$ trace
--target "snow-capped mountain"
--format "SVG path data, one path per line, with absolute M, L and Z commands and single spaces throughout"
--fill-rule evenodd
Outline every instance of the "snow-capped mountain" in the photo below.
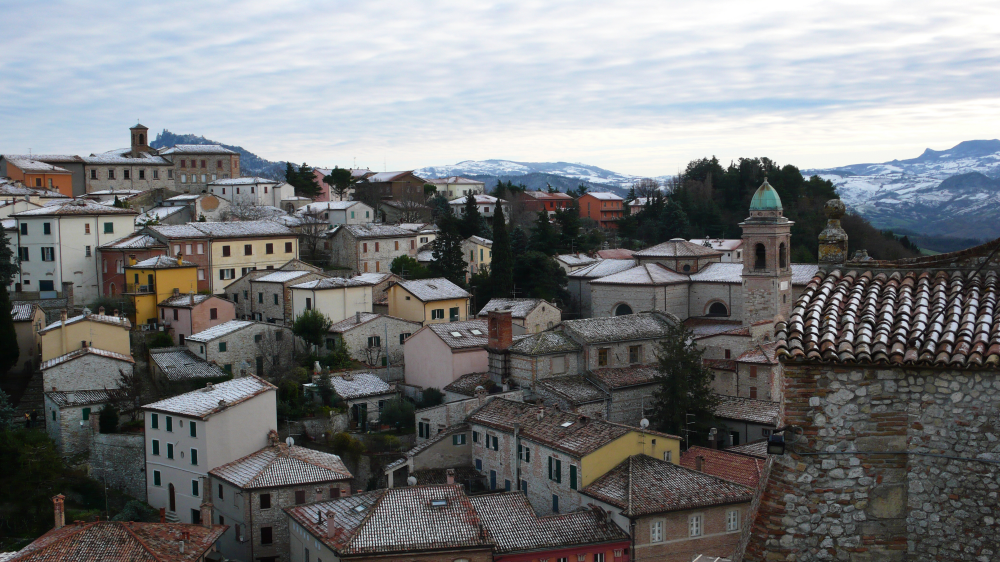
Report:
M 532 174 L 546 174 L 565 177 L 590 183 L 607 185 L 626 189 L 642 177 L 618 173 L 597 167 L 583 164 L 560 162 L 518 162 L 506 160 L 491 160 L 477 161 L 470 160 L 451 165 L 426 167 L 415 171 L 417 176 L 430 179 L 453 176 L 472 176 L 513 177 Z
M 871 221 L 876 227 L 903 230 L 930 235 L 981 238 L 1000 237 L 1000 140 L 963 141 L 950 150 L 938 151 L 927 148 L 918 158 L 874 164 L 859 164 L 829 169 L 803 170 L 804 175 L 817 175 L 834 183 L 840 196 L 848 206 Z

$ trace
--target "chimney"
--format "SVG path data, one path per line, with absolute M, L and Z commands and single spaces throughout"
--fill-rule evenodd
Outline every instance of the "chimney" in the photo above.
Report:
M 504 351 L 510 348 L 512 344 L 512 314 L 510 310 L 504 311 L 489 311 L 487 320 L 488 324 L 488 349 L 496 351 Z
M 195 297 L 194 292 L 191 292 L 189 296 L 190 300 L 190 305 L 193 307 L 195 303 Z
M 178 253 L 176 257 L 177 263 L 178 265 L 182 265 L 183 261 L 183 253 Z
M 831 267 L 844 264 L 847 259 L 848 243 L 848 235 L 841 226 L 841 217 L 847 212 L 844 203 L 839 199 L 831 199 L 824 205 L 824 211 L 828 218 L 827 226 L 819 235 L 819 262 L 821 267 Z
M 545 413 L 545 408 L 543 404 L 540 404 L 537 413 L 537 419 L 541 421 L 544 417 Z
M 695 460 L 696 460 L 696 470 L 700 472 L 704 472 L 704 464 L 705 460 L 704 456 L 697 456 Z
M 129 254 L 128 258 L 129 264 L 129 266 L 135 266 L 137 262 L 136 255 L 134 254 Z
M 482 404 L 487 394 L 485 387 L 480 385 L 475 388 L 475 395 L 477 400 L 477 404 Z
M 361 322 L 361 312 L 356 310 L 355 317 L 356 324 L 360 324 Z
M 60 355 L 63 355 L 69 352 L 68 347 L 68 330 L 66 326 L 68 314 L 66 309 L 62 309 L 60 313 L 61 321 L 60 334 L 61 338 L 61 351 Z
M 58 494 L 52 498 L 54 509 L 54 529 L 59 529 L 65 526 L 65 509 L 64 504 L 65 496 Z
M 87 342 L 86 340 L 81 340 L 81 348 L 85 348 L 84 349 L 88 347 Z
M 448 485 L 452 485 L 455 484 L 455 468 L 448 468 L 446 471 L 446 480 Z
M 201 504 L 200 508 L 201 514 L 201 525 L 207 528 L 212 528 L 213 510 L 213 504 L 206 500 L 206 502 Z M 207 492 L 205 495 L 208 496 Z
M 172 295 L 174 296 L 178 296 L 179 294 L 179 288 L 173 288 L 172 291 Z
M 337 530 L 335 512 L 331 511 L 326 511 L 326 534 L 328 538 L 335 538 Z
M 102 306 L 101 305 L 98 309 L 98 314 L 103 316 L 105 313 L 105 308 Z
M 165 515 L 166 509 L 164 508 L 160 508 L 159 511 L 160 521 L 158 521 L 162 524 L 166 523 L 166 519 Z
M 323 498 L 323 489 L 321 488 L 316 488 L 315 491 L 315 501 L 321 501 Z

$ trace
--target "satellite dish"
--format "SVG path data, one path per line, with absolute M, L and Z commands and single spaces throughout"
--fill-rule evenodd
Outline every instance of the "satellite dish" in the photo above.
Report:
M 407 484 L 410 486 L 415 486 L 417 483 L 417 479 L 413 476 L 412 475 L 407 478 Z
M 649 424 L 649 423 L 648 419 L 644 418 L 640 421 L 640 427 L 644 429 L 648 428 Z
M 290 436 L 288 437 L 287 437 L 285 441 L 287 446 L 292 447 L 294 444 L 294 439 Z

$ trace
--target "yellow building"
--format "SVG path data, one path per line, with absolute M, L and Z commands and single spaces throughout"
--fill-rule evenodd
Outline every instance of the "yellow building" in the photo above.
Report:
M 464 256 L 468 263 L 467 278 L 485 269 L 488 271 L 492 260 L 492 241 L 478 236 L 472 236 L 463 241 L 462 246 Z
M 90 313 L 70 318 L 63 312 L 62 319 L 53 323 L 39 331 L 41 342 L 41 360 L 45 362 L 62 356 L 85 347 L 93 347 L 131 357 L 129 334 L 131 325 L 128 319 L 117 316 L 106 315 L 102 306 L 96 314 Z
M 211 237 L 210 252 L 210 278 L 213 295 L 225 293 L 225 287 L 251 270 L 278 269 L 289 261 L 299 257 L 299 245 L 298 236 L 286 226 L 272 221 L 242 221 L 244 222 L 190 223 Z
M 630 456 L 643 454 L 677 464 L 680 462 L 680 437 L 636 428 L 613 440 L 581 458 L 581 487 L 586 486 L 615 467 Z
M 197 264 L 185 261 L 179 254 L 177 257 L 157 256 L 138 262 L 130 257 L 130 264 L 124 268 L 125 288 L 122 294 L 134 303 L 135 313 L 129 316 L 135 326 L 157 322 L 158 315 L 157 304 L 179 293 L 197 293 Z
M 469 303 L 471 295 L 466 291 L 445 278 L 434 278 L 418 280 L 404 281 L 390 285 L 387 291 L 388 305 L 388 315 L 420 323 L 425 324 L 465 321 L 468 317 Z

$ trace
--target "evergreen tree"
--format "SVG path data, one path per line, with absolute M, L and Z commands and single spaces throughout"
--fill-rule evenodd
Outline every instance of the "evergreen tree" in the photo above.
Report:
M 117 409 L 110 404 L 106 404 L 99 412 L 99 433 L 106 434 L 114 433 L 117 431 L 119 420 L 119 415 Z
M 428 278 L 432 276 L 429 270 L 415 259 L 407 255 L 402 255 L 393 259 L 390 265 L 390 271 L 395 274 L 407 280 L 422 279 Z
M 556 234 L 551 224 L 547 213 L 543 210 L 538 213 L 531 232 L 529 244 L 529 250 L 540 252 L 546 255 L 554 255 L 556 252 Z
M 463 239 L 476 235 L 478 236 L 482 235 L 481 229 L 485 222 L 478 208 L 475 197 L 471 192 L 466 197 L 464 204 L 464 213 L 461 220 L 460 229 Z
M 574 206 L 564 209 L 557 209 L 554 215 L 554 219 L 559 228 L 557 252 L 562 253 L 581 252 L 580 232 L 581 228 L 579 211 L 574 202 Z
M 285 182 L 294 187 L 298 191 L 299 180 L 298 173 L 296 169 L 292 163 L 286 161 L 285 178 Z
M 357 182 L 350 169 L 342 169 L 335 167 L 330 174 L 326 175 L 323 181 L 330 186 L 333 193 L 337 196 L 339 200 L 343 201 L 344 197 Z
M 295 319 L 292 328 L 293 333 L 310 345 L 317 347 L 324 345 L 328 330 L 333 323 L 330 318 L 316 309 L 307 310 Z
M 493 218 L 492 249 L 492 259 L 490 267 L 490 281 L 492 297 L 510 298 L 513 282 L 513 257 L 511 249 L 511 242 L 506 226 L 502 205 L 498 205 Z
M 691 442 L 699 443 L 707 440 L 709 428 L 716 426 L 714 410 L 718 402 L 717 396 L 710 388 L 715 376 L 704 366 L 702 359 L 703 351 L 696 346 L 691 332 L 683 324 L 679 323 L 670 327 L 659 345 L 657 356 L 659 360 L 657 380 L 659 386 L 653 395 L 653 412 L 650 420 L 657 429 L 677 435 L 686 435 L 685 430 L 691 430 Z
M 296 174 L 298 183 L 296 186 L 296 193 L 306 197 L 312 198 L 318 196 L 322 191 L 316 178 L 312 167 L 304 163 L 299 168 Z
M 515 258 L 522 256 L 526 252 L 527 252 L 530 240 L 528 234 L 519 226 L 513 226 L 510 233 L 510 245 L 512 256 Z
M 6 232 L 0 229 L 0 341 L 5 342 L 0 348 L 0 377 L 5 377 L 11 368 L 18 364 L 19 348 L 14 323 L 12 317 L 12 306 L 8 289 L 19 270 L 19 260 L 15 260 Z
M 433 261 L 431 265 L 431 271 L 436 276 L 447 278 L 457 285 L 464 286 L 466 267 L 462 247 L 464 239 L 460 231 L 461 221 L 452 215 L 444 215 L 438 222 L 440 231 L 432 244 L 432 253 Z
M 441 216 L 453 214 L 450 203 L 444 195 L 440 193 L 436 193 L 430 200 L 428 203 L 431 209 L 433 220 L 437 221 Z
M 522 298 L 541 298 L 553 303 L 565 310 L 569 302 L 569 294 L 566 288 L 567 278 L 565 270 L 552 258 L 542 252 L 530 251 L 519 257 L 514 266 L 514 279 L 516 279 L 517 297 Z

